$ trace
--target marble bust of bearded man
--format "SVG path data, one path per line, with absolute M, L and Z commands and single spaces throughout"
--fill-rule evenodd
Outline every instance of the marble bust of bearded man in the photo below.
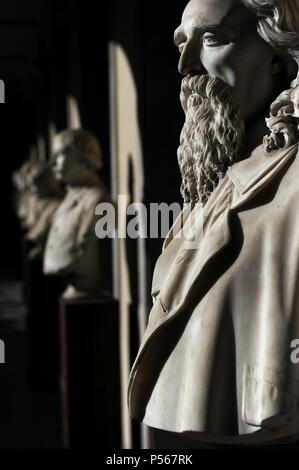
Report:
M 182 177 L 181 192 L 186 205 L 166 239 L 155 269 L 152 286 L 154 303 L 144 337 L 130 375 L 129 392 L 129 407 L 132 416 L 150 427 L 210 442 L 261 444 L 286 438 L 299 439 L 299 361 L 294 360 L 292 348 L 299 336 L 299 164 L 298 153 L 299 83 L 298 74 L 299 52 L 299 0 L 191 0 L 186 7 L 180 25 L 175 33 L 175 41 L 180 53 L 179 71 L 183 74 L 181 101 L 186 117 L 178 152 L 178 159 Z M 197 247 L 189 248 L 180 234 L 190 217 L 201 222 L 202 233 Z

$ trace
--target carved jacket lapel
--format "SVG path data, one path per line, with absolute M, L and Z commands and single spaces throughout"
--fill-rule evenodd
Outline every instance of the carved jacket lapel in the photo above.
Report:
M 150 347 L 151 339 L 155 337 L 187 307 L 195 285 L 197 286 L 204 268 L 209 262 L 228 245 L 231 239 L 230 222 L 230 214 L 235 211 L 239 211 L 244 205 L 263 189 L 286 164 L 289 160 L 297 154 L 298 148 L 296 144 L 287 150 L 265 154 L 260 146 L 249 159 L 237 163 L 231 167 L 227 174 L 233 186 L 233 199 L 229 207 L 220 215 L 210 231 L 207 231 L 199 248 L 195 250 L 185 249 L 183 240 L 176 240 L 173 236 L 172 229 L 167 240 L 164 245 L 164 250 L 161 257 L 165 256 L 167 262 L 167 250 L 176 242 L 177 255 L 174 263 L 169 270 L 169 276 L 161 283 L 160 290 L 157 284 L 152 287 L 157 297 L 151 312 L 147 329 L 143 338 L 138 355 L 132 369 L 131 373 L 129 390 L 131 390 L 140 364 L 146 350 Z
M 171 244 L 176 243 L 177 254 L 174 262 L 169 271 L 169 277 L 162 283 L 160 291 L 156 285 L 154 290 L 158 293 L 164 309 L 170 315 L 174 314 L 178 306 L 183 306 L 195 282 L 206 265 L 213 258 L 230 242 L 231 237 L 229 219 L 231 213 L 237 211 L 263 189 L 297 151 L 297 145 L 283 152 L 277 152 L 270 154 L 265 154 L 260 146 L 249 159 L 237 163 L 229 169 L 228 174 L 230 185 L 226 183 L 227 196 L 223 196 L 224 191 L 222 187 L 222 199 L 226 197 L 227 207 L 217 212 L 217 198 L 201 210 L 197 209 L 192 214 L 198 223 L 198 230 L 201 223 L 203 227 L 203 237 L 196 249 L 190 249 L 182 237 L 178 240 L 172 238 Z M 216 213 L 216 221 L 210 228 L 207 220 L 212 213 L 214 218 Z M 165 243 L 162 255 L 167 258 L 167 251 L 170 247 L 170 243 Z M 184 215 L 186 220 L 191 211 L 187 209 Z M 231 187 L 233 191 L 233 200 L 229 201 L 232 195 Z

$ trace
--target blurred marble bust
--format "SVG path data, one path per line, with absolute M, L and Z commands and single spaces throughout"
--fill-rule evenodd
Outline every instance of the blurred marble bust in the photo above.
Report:
M 53 215 L 58 207 L 63 196 L 63 191 L 60 184 L 54 176 L 51 166 L 45 162 L 41 162 L 36 158 L 31 158 L 24 163 L 19 170 L 14 173 L 13 178 L 13 182 L 16 189 L 16 210 L 22 226 L 26 232 L 26 238 L 35 244 L 37 249 L 32 252 L 38 254 L 45 243 L 51 224 Z
M 33 171 L 37 165 L 37 162 L 30 159 L 26 160 L 18 170 L 14 172 L 12 180 L 16 192 L 15 197 L 15 206 L 17 215 L 20 220 L 22 227 L 26 228 L 27 222 L 26 223 L 28 212 L 30 211 L 31 203 L 31 193 L 30 189 L 32 184 Z
M 64 191 L 55 177 L 51 166 L 46 163 L 37 165 L 32 172 L 32 182 L 29 189 L 30 193 L 30 202 L 27 215 L 26 224 L 28 231 L 26 238 L 35 245 L 31 251 L 29 257 L 34 258 L 38 257 L 43 254 L 47 239 L 53 220 L 54 215 L 60 204 L 64 195 Z
M 65 298 L 87 297 L 100 295 L 101 290 L 101 281 L 103 276 L 101 262 L 101 254 L 99 248 L 99 241 L 96 237 L 94 228 L 95 208 L 101 202 L 109 200 L 109 195 L 98 174 L 102 166 L 102 159 L 100 146 L 95 136 L 88 131 L 79 129 L 65 130 L 56 136 L 53 147 L 53 160 L 52 164 L 54 173 L 57 180 L 65 185 L 66 194 L 55 215 L 48 239 L 44 259 L 44 274 L 64 277 L 68 285 L 64 294 Z

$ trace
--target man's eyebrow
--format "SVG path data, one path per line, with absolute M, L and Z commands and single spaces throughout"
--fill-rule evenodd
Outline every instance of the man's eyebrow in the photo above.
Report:
M 192 29 L 197 32 L 202 34 L 209 31 L 213 32 L 214 31 L 219 32 L 217 33 L 227 34 L 231 36 L 232 34 L 231 28 L 227 25 L 223 24 L 205 24 L 207 25 L 198 26 L 194 26 Z M 175 30 L 174 37 L 174 42 L 176 46 L 179 46 L 181 43 L 186 41 L 187 37 L 188 36 L 184 30 L 183 24 L 182 24 Z
M 183 42 L 186 40 L 186 35 L 180 25 L 175 31 L 174 34 L 174 42 L 176 46 L 178 46 Z

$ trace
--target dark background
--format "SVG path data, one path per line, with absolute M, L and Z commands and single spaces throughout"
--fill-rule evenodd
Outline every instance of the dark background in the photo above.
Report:
M 25 2 L 21 0 L 2 0 L 0 7 L 0 76 L 6 87 L 6 104 L 0 107 L 1 165 L 2 176 L 1 193 L 1 212 L 2 216 L 1 243 L 1 277 L 13 277 L 19 274 L 19 256 L 18 231 L 12 209 L 12 194 L 11 175 L 29 155 L 30 145 L 36 141 L 37 134 L 42 134 L 48 143 L 48 124 L 54 122 L 58 131 L 66 128 L 66 97 L 71 94 L 77 98 L 84 126 L 95 132 L 100 139 L 106 161 L 104 178 L 109 182 L 109 154 L 107 54 L 107 43 L 109 23 L 104 10 L 100 22 L 96 2 L 87 1 L 43 0 L 29 0 Z
M 179 23 L 182 11 L 187 2 L 183 0 L 160 1 L 120 0 L 99 1 L 89 0 L 0 0 L 0 78 L 5 82 L 6 104 L 0 105 L 0 144 L 1 166 L 0 203 L 1 216 L 0 247 L 0 292 L 10 300 L 0 299 L 0 335 L 7 343 L 7 366 L 0 366 L 0 448 L 58 448 L 62 446 L 59 395 L 57 391 L 32 391 L 27 380 L 28 346 L 24 308 L 19 284 L 6 284 L 22 281 L 22 264 L 20 231 L 13 205 L 12 173 L 29 157 L 30 146 L 35 142 L 38 134 L 44 137 L 49 158 L 49 124 L 54 123 L 58 132 L 66 127 L 66 99 L 69 94 L 76 98 L 84 127 L 94 132 L 101 142 L 104 158 L 103 180 L 110 186 L 109 74 L 108 53 L 108 41 L 115 41 L 121 44 L 127 54 L 137 83 L 139 119 L 141 127 L 145 177 L 145 202 L 181 202 L 179 191 L 180 181 L 176 153 L 184 117 L 179 103 L 180 77 L 177 71 L 178 54 L 173 43 L 173 32 Z M 161 250 L 162 239 L 147 241 L 148 291 L 155 261 Z M 10 321 L 3 320 L 9 310 Z M 133 271 L 131 282 L 135 283 Z
M 179 193 L 180 178 L 176 160 L 176 154 L 183 117 L 179 102 L 180 77 L 177 71 L 178 55 L 173 43 L 173 32 L 178 24 L 185 1 L 160 1 L 142 2 L 134 0 L 122 0 L 105 2 L 58 0 L 2 0 L 0 7 L 0 77 L 6 84 L 6 104 L 0 107 L 0 143 L 2 182 L 0 187 L 1 195 L 1 213 L 0 274 L 2 278 L 13 277 L 19 274 L 19 257 L 18 232 L 12 206 L 11 174 L 28 157 L 30 145 L 40 132 L 48 143 L 48 124 L 54 122 L 58 131 L 66 127 L 66 97 L 71 94 L 77 99 L 84 127 L 94 132 L 100 140 L 105 160 L 105 167 L 102 175 L 108 186 L 110 181 L 108 47 L 109 39 L 121 43 L 129 58 L 137 83 L 139 95 L 139 113 L 143 142 L 146 202 L 168 202 L 181 201 Z M 152 242 L 148 249 L 153 251 L 151 258 L 155 259 L 162 241 Z

